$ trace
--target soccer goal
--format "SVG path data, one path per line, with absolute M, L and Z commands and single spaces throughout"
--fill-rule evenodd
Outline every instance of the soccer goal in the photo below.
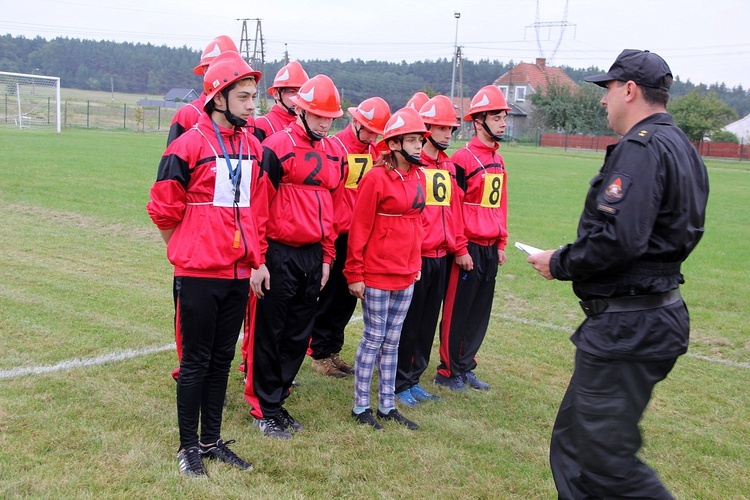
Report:
M 27 74 L 0 72 L 0 122 L 0 126 L 12 126 L 23 129 L 46 127 L 54 127 L 59 134 L 61 130 L 60 77 L 55 77 Z

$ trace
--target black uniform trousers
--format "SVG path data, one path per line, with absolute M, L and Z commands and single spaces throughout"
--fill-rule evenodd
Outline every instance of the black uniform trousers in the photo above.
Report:
M 270 290 L 264 290 L 264 296 L 257 301 L 255 326 L 251 343 L 252 360 L 249 361 L 246 397 L 253 407 L 252 413 L 256 418 L 277 417 L 281 406 L 291 390 L 291 386 L 303 361 L 309 344 L 322 275 L 322 247 L 319 243 L 298 247 L 289 246 L 269 239 L 266 257 L 266 265 L 270 274 Z
M 621 499 L 669 499 L 674 498 L 660 481 L 654 470 L 640 460 L 636 455 L 642 444 L 641 433 L 638 424 L 649 401 L 655 384 L 664 379 L 675 364 L 676 359 L 653 361 L 623 360 L 602 358 L 577 349 L 575 360 L 575 369 L 557 415 L 553 430 L 550 449 L 550 463 L 560 499 L 616 498 Z
M 177 409 L 181 448 L 199 445 L 198 424 L 200 419 L 200 441 L 206 444 L 215 443 L 220 437 L 223 407 L 226 393 L 228 377 L 247 303 L 249 288 L 249 279 L 219 279 L 176 277 L 174 283 L 176 310 L 176 328 L 180 333 L 182 355 L 177 383 Z
M 341 233 L 335 241 L 336 253 L 336 259 L 331 268 L 329 278 L 318 299 L 318 307 L 315 317 L 310 346 L 310 354 L 313 359 L 323 359 L 340 352 L 344 344 L 345 334 L 345 329 L 357 305 L 357 298 L 349 293 L 348 285 L 343 272 L 347 253 L 348 233 Z
M 428 366 L 447 281 L 447 256 L 437 258 L 422 257 L 422 269 L 420 281 L 415 283 L 412 301 L 402 328 L 398 351 L 398 356 L 395 391 L 397 394 L 418 384 L 421 376 Z
M 485 337 L 491 313 L 498 268 L 498 258 L 497 245 L 480 245 L 469 241 L 468 248 L 474 264 L 472 271 L 463 271 L 454 261 L 451 270 L 444 302 L 443 315 L 440 325 L 440 352 L 441 362 L 438 368 L 438 373 L 447 377 L 453 377 L 474 369 L 477 365 L 475 357 Z

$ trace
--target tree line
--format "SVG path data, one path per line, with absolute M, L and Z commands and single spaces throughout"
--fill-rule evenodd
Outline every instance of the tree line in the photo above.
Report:
M 177 48 L 148 44 L 85 40 L 76 38 L 58 37 L 48 41 L 39 36 L 32 39 L 7 34 L 0 37 L 0 71 L 60 76 L 62 87 L 139 94 L 163 95 L 172 88 L 202 89 L 202 80 L 191 72 L 200 59 L 200 51 L 184 47 Z M 432 95 L 438 93 L 449 95 L 453 68 L 452 60 L 443 58 L 409 63 L 405 62 L 365 61 L 360 59 L 340 60 L 306 60 L 300 61 L 310 75 L 324 73 L 331 77 L 341 92 L 343 107 L 355 105 L 365 98 L 377 95 L 386 98 L 394 110 L 404 105 L 415 92 L 420 90 Z M 582 81 L 585 76 L 604 71 L 596 67 L 576 68 L 561 66 L 562 70 L 581 86 L 582 91 L 571 94 L 550 84 L 545 95 L 535 94 L 534 103 L 541 110 L 537 119 L 545 121 L 542 125 L 562 128 L 569 132 L 601 133 L 606 126 L 602 107 L 598 105 L 599 89 Z M 675 103 L 681 96 L 694 95 L 704 99 L 710 97 L 730 110 L 722 109 L 723 119 L 750 114 L 750 93 L 739 86 L 731 88 L 722 83 L 707 84 L 682 81 L 677 77 L 671 91 Z M 484 59 L 477 61 L 463 60 L 460 74 L 462 86 L 457 85 L 453 95 L 471 98 L 480 87 L 491 83 L 514 66 L 513 60 L 506 62 Z M 263 66 L 265 85 L 269 84 L 284 61 L 271 61 Z

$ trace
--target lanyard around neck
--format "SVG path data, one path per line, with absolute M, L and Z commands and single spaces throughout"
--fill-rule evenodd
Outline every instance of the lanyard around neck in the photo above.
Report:
M 229 173 L 229 178 L 231 179 L 232 185 L 236 188 L 241 176 L 242 158 L 243 142 L 243 138 L 240 139 L 239 156 L 237 167 L 233 170 L 230 158 L 222 138 L 217 124 L 212 120 L 213 127 L 218 141 L 222 151 L 222 153 L 227 165 Z

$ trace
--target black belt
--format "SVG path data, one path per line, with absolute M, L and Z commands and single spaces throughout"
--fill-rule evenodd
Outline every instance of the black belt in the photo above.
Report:
M 585 301 L 579 301 L 580 305 L 587 317 L 597 315 L 605 312 L 610 313 L 638 311 L 653 309 L 670 305 L 681 300 L 679 289 L 674 289 L 667 292 L 647 295 L 627 296 L 603 299 L 596 299 Z

